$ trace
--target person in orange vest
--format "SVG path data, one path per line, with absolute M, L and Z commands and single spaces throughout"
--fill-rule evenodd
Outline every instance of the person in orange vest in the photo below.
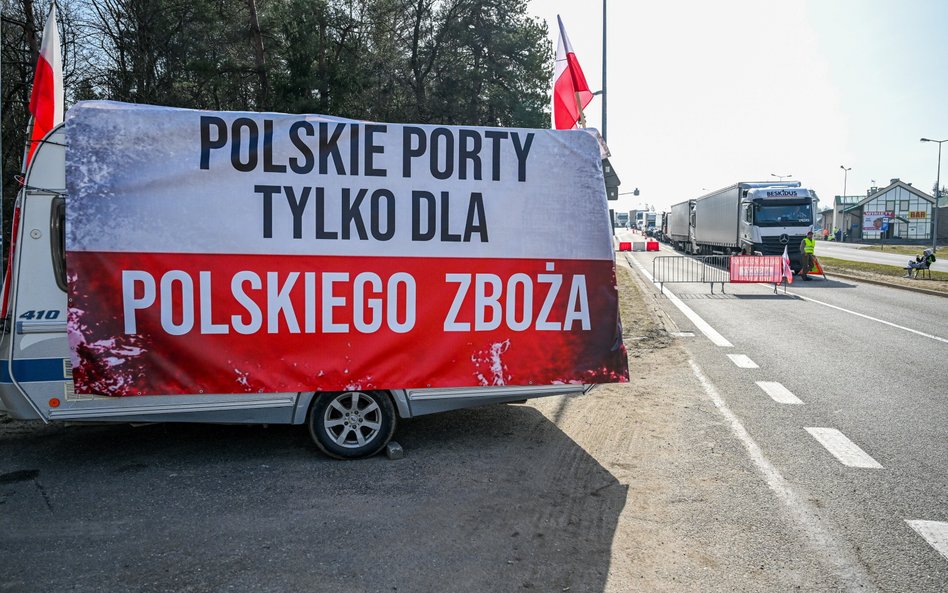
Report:
M 801 267 L 800 274 L 805 281 L 809 281 L 808 273 L 812 266 L 812 260 L 815 250 L 815 241 L 811 230 L 801 242 L 800 246 L 801 258 Z
M 828 227 L 824 227 L 822 231 L 823 239 L 823 240 L 827 240 L 829 235 L 829 229 Z

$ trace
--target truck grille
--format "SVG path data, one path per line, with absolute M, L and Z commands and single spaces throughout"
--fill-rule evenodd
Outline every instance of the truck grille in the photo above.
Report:
M 785 247 L 786 247 L 790 256 L 799 255 L 799 250 L 800 244 L 805 235 L 787 235 L 787 244 L 781 243 L 781 236 L 762 237 L 761 252 L 765 255 L 782 255 Z

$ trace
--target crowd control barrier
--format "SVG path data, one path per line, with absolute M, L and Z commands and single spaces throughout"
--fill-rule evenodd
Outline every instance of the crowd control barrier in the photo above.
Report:
M 653 259 L 652 266 L 653 281 L 659 284 L 663 294 L 664 283 L 706 283 L 710 285 L 712 295 L 716 284 L 720 284 L 724 294 L 724 285 L 728 283 L 773 283 L 775 292 L 784 279 L 782 256 L 736 256 L 714 255 L 712 256 L 659 256 Z

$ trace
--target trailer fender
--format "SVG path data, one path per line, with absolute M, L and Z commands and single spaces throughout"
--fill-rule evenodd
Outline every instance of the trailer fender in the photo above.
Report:
M 293 424 L 297 425 L 304 424 L 313 399 L 317 394 L 314 392 L 300 392 L 298 398 L 293 419 Z M 394 404 L 400 418 L 410 418 L 411 414 L 406 392 L 403 390 L 393 390 L 388 393 Z

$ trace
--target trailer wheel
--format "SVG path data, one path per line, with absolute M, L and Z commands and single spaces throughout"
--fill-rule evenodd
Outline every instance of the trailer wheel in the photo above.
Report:
M 318 394 L 311 405 L 307 422 L 312 439 L 322 452 L 331 457 L 339 459 L 354 459 L 368 457 L 378 453 L 391 439 L 397 423 L 395 410 L 390 397 L 385 392 L 371 391 L 347 391 Z

